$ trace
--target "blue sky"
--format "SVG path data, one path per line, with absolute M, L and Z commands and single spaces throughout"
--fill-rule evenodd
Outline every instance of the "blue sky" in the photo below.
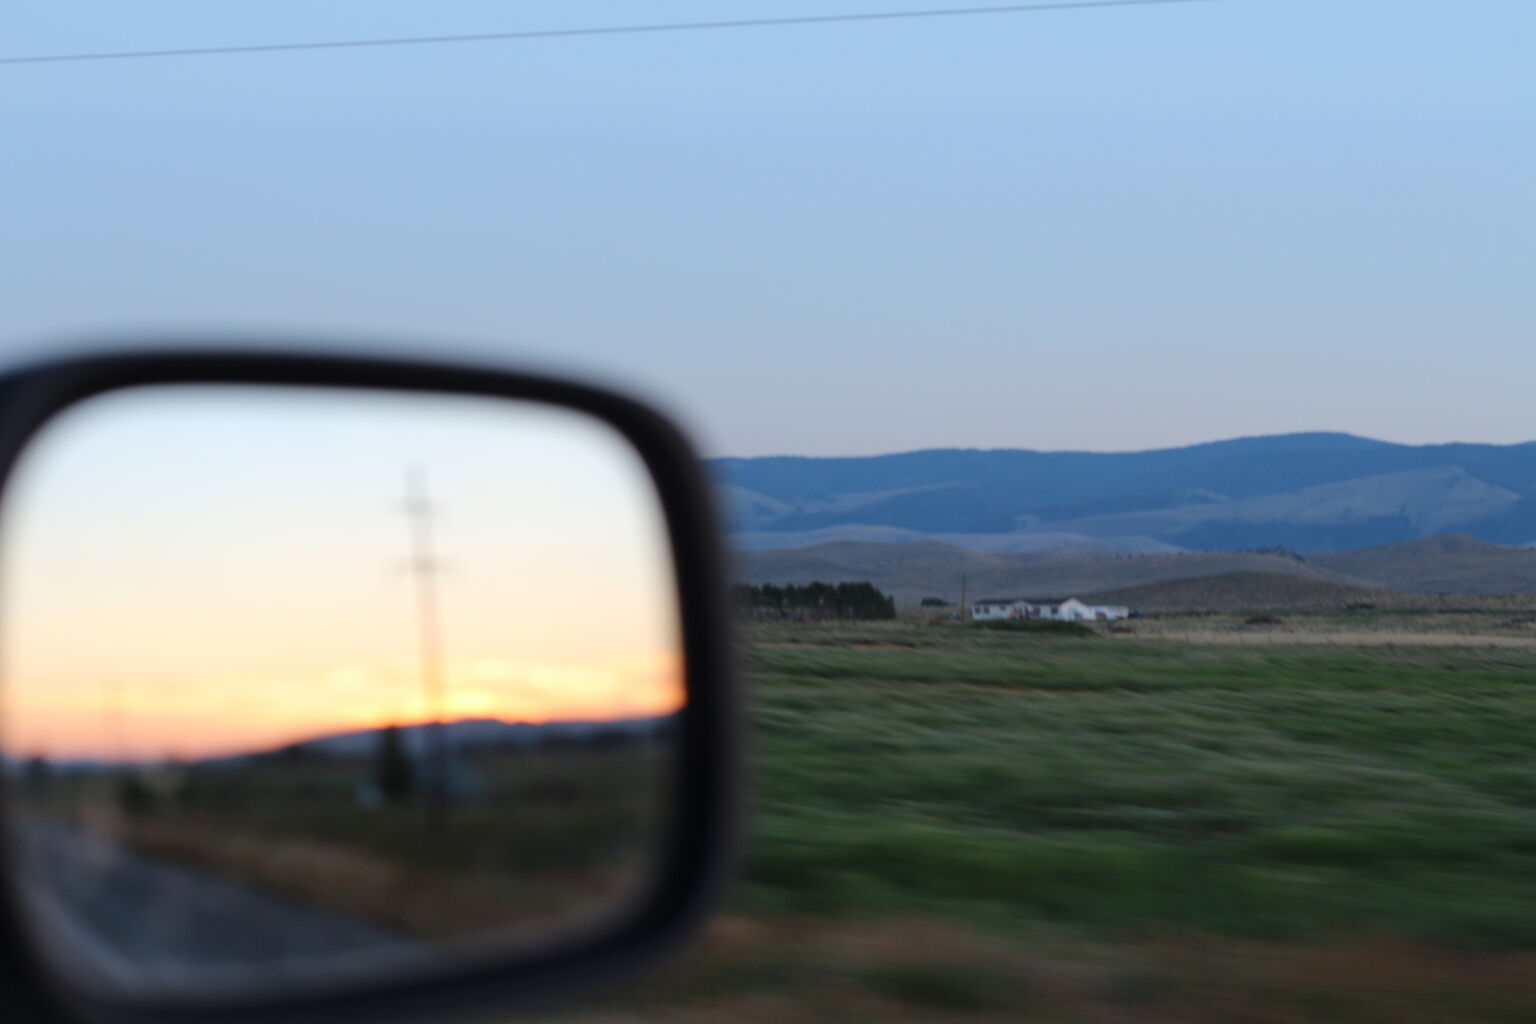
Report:
M 10 353 L 103 334 L 230 331 L 445 344 L 448 351 L 592 373 L 652 396 L 681 416 L 710 454 L 867 453 L 936 446 L 1137 449 L 1258 433 L 1329 428 L 1406 442 L 1535 439 L 1536 136 L 1528 55 L 1536 8 L 1520 0 L 1225 0 L 1188 5 L 798 28 L 92 64 L 0 66 L 0 115 L 7 124 L 0 341 Z M 923 7 L 867 0 L 510 4 L 484 2 L 60 3 L 0 12 L 6 55 L 547 28 Z

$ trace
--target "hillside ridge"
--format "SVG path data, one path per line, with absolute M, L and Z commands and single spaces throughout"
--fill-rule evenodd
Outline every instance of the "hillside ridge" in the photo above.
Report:
M 1262 591 L 1299 593 L 1303 583 L 1316 601 L 1327 591 L 1340 601 L 1365 600 L 1370 591 L 1430 594 L 1447 593 L 1491 595 L 1536 593 L 1536 549 L 1500 546 L 1465 535 L 1449 535 L 1351 551 L 1301 555 L 1283 549 L 1165 554 L 1128 554 L 1097 546 L 1067 547 L 1025 552 L 983 552 L 931 540 L 898 544 L 840 541 L 800 548 L 736 552 L 736 578 L 749 583 L 869 582 L 895 597 L 900 605 L 915 605 L 925 597 L 957 602 L 963 586 L 968 596 L 1044 594 L 1107 597 L 1133 589 L 1225 577 L 1228 591 L 1234 579 L 1248 579 L 1256 602 Z M 1126 599 L 1100 603 L 1136 603 Z

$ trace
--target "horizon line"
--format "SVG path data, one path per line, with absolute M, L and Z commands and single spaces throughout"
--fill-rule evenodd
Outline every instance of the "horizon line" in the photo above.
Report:
M 371 726 L 341 729 L 317 734 L 309 734 L 304 738 L 280 741 L 254 749 L 248 748 L 202 754 L 194 757 L 179 757 L 171 755 L 117 758 L 88 755 L 54 756 L 36 753 L 13 753 L 0 748 L 0 761 L 23 764 L 38 756 L 50 764 L 88 763 L 101 765 L 138 766 L 177 764 L 190 765 L 230 758 L 262 755 L 342 737 L 381 732 L 389 728 L 411 729 L 429 727 L 439 722 L 435 719 L 418 719 Z M 683 710 L 680 705 L 676 710 L 654 714 L 620 715 L 606 718 L 590 717 L 551 718 L 538 721 L 523 719 L 508 719 L 487 715 L 475 715 L 443 720 L 441 724 L 449 726 L 472 722 L 493 722 L 511 727 L 522 726 L 537 728 L 565 725 L 608 725 L 657 720 L 675 716 Z
M 1150 454 L 1249 441 L 1301 438 L 1341 438 L 1387 446 L 1417 449 L 1455 447 L 1515 448 L 1536 445 L 1536 438 L 1523 441 L 1499 442 L 1453 440 L 1419 443 L 1396 441 L 1343 431 L 1316 430 L 1308 431 L 1296 431 L 1237 435 L 1181 444 L 1155 446 L 1148 448 L 1105 449 L 1068 448 L 1036 448 L 1009 446 L 981 446 L 949 445 L 869 452 L 858 454 L 811 454 L 788 452 L 772 452 L 753 455 L 713 455 L 706 457 L 705 462 L 742 461 L 765 459 L 833 460 L 879 458 L 946 452 L 1013 453 L 1048 455 L 1127 455 Z

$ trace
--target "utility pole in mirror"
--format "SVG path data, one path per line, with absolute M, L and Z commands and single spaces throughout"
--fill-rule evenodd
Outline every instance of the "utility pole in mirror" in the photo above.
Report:
M 117 680 L 109 679 L 102 684 L 101 704 L 102 708 L 102 730 L 101 763 L 109 767 L 121 767 L 124 760 L 124 752 L 120 688 Z
M 435 553 L 433 541 L 433 526 L 437 510 L 428 496 L 425 474 L 419 471 L 407 471 L 404 507 L 409 523 L 411 552 L 409 563 L 416 596 L 421 676 L 429 721 L 426 727 L 428 743 L 424 790 L 428 827 L 441 827 L 446 814 L 449 782 L 448 778 L 449 762 L 445 720 L 443 644 L 437 582 L 442 566 Z

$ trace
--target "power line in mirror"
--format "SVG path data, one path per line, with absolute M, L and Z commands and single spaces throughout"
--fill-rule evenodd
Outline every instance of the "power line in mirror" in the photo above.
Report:
M 406 470 L 403 507 L 408 522 L 410 554 L 408 565 L 414 583 L 421 679 L 429 723 L 424 793 L 428 830 L 441 829 L 447 816 L 449 753 L 445 721 L 445 684 L 444 651 L 438 581 L 444 566 L 435 553 L 434 534 L 438 508 L 430 499 L 425 471 L 419 468 Z

